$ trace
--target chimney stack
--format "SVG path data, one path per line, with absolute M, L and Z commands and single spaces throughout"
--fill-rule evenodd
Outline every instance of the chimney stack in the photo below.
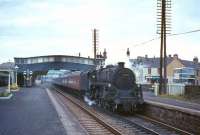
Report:
M 178 59 L 178 54 L 174 54 L 173 57 L 174 59 Z
M 127 53 L 126 51 L 127 57 L 130 57 L 130 51 L 128 47 L 127 49 Z
M 103 56 L 105 60 L 107 57 L 107 53 L 105 47 L 104 49 Z
M 120 68 L 124 68 L 124 64 L 126 63 L 123 62 L 118 62 L 118 67 Z
M 193 60 L 194 64 L 198 64 L 198 57 L 194 57 Z

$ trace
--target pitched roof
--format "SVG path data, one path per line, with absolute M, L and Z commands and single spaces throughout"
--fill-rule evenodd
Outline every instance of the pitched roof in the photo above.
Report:
M 200 63 L 195 64 L 193 61 L 183 60 L 181 60 L 181 62 L 185 67 L 196 68 L 200 68 Z
M 136 59 L 132 59 L 130 60 L 133 64 L 133 65 L 137 64 L 141 64 L 146 66 L 147 67 L 159 68 L 160 66 L 160 58 L 155 58 L 157 57 L 151 58 L 140 57 Z M 174 58 L 167 57 L 167 64 L 171 63 L 173 59 Z
M 130 61 L 131 61 L 133 65 L 140 64 L 145 65 L 147 67 L 159 68 L 160 66 L 160 58 L 156 57 L 152 58 L 139 57 L 136 59 L 130 59 Z M 178 59 L 185 67 L 196 68 L 200 68 L 200 63 L 196 64 L 192 61 Z M 167 65 L 171 63 L 174 59 L 173 57 L 167 57 Z
M 8 63 L 4 63 L 0 64 L 0 69 L 2 70 L 6 69 L 4 70 L 13 70 L 15 66 L 16 65 L 12 62 L 6 62 Z

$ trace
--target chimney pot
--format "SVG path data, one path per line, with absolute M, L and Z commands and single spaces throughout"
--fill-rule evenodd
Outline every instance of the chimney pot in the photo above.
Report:
M 174 54 L 173 58 L 178 59 L 178 54 Z
M 107 53 L 105 47 L 104 49 L 103 56 L 105 60 L 107 57 Z
M 198 62 L 198 57 L 194 57 L 193 60 L 193 61 L 196 65 Z

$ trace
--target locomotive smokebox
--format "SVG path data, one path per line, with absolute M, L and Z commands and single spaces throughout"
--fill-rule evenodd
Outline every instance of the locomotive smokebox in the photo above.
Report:
M 124 64 L 126 63 L 123 62 L 118 62 L 118 67 L 120 68 L 124 68 Z

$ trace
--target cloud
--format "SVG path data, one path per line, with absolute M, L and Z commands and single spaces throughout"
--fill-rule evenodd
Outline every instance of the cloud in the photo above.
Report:
M 5 51 L 0 56 L 5 55 L 8 57 L 20 56 L 56 54 L 76 54 L 80 51 L 83 56 L 92 56 L 92 29 L 96 27 L 99 31 L 99 50 L 103 50 L 103 48 L 107 48 L 109 58 L 116 61 L 123 57 L 128 47 L 131 51 L 131 57 L 143 56 L 147 54 L 151 56 L 159 56 L 159 49 L 160 45 L 159 40 L 140 46 L 136 47 L 133 45 L 156 37 L 157 37 L 156 32 L 156 0 L 129 0 L 125 1 L 117 0 L 72 0 L 30 0 L 26 1 L 22 0 L 4 0 L 4 2 L 0 2 L 0 30 L 1 28 L 0 41 L 1 44 L 0 49 Z M 198 6 L 194 4 L 196 0 L 187 1 L 187 0 L 173 2 L 172 9 L 172 33 L 182 32 L 199 27 L 199 14 L 195 12 Z M 168 47 L 169 53 L 180 53 L 181 56 L 190 58 L 194 55 L 200 57 L 196 49 L 193 49 L 194 53 L 192 55 L 189 50 L 189 45 L 195 48 L 198 48 L 199 40 L 198 42 L 199 33 L 189 35 L 173 37 L 174 39 L 170 38 L 166 43 L 170 43 Z M 179 49 L 179 44 L 184 44 L 183 48 Z M 21 49 L 24 53 L 19 54 Z

